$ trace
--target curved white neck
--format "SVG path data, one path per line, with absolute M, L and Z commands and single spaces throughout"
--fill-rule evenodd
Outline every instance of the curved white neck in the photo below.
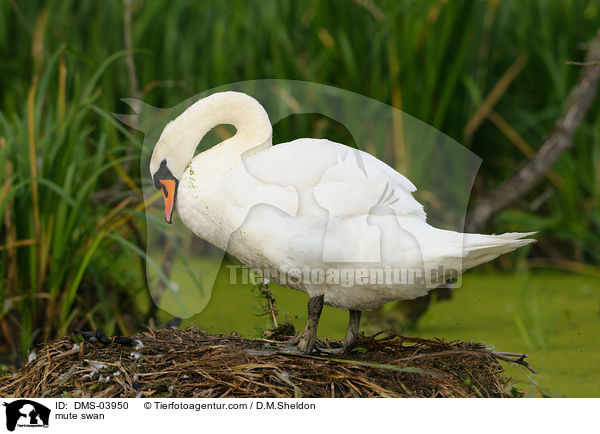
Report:
M 219 165 L 224 169 L 228 169 L 241 161 L 241 156 L 244 152 L 256 149 L 257 152 L 271 145 L 272 135 L 272 128 L 267 114 L 263 107 L 253 98 L 245 94 L 236 92 L 221 92 L 202 99 L 193 104 L 177 118 L 166 126 L 155 148 L 150 168 L 152 173 L 157 170 L 163 158 L 167 159 L 167 166 L 175 178 L 180 179 L 187 166 L 193 158 L 196 148 L 206 133 L 216 126 L 223 124 L 232 124 L 237 130 L 235 135 L 201 154 L 206 157 L 214 155 L 219 155 Z

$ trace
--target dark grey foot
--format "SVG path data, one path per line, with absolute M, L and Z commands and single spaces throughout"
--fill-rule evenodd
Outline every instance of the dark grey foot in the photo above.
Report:
M 315 347 L 317 336 L 317 328 L 321 313 L 322 312 L 324 296 L 320 295 L 321 296 L 311 297 L 308 303 L 308 318 L 306 326 L 302 336 L 298 344 L 298 349 L 305 354 L 310 354 Z
M 349 313 L 349 322 L 345 338 L 344 345 L 346 349 L 350 348 L 351 346 L 355 344 L 359 336 L 359 330 L 361 315 L 362 311 L 350 310 Z

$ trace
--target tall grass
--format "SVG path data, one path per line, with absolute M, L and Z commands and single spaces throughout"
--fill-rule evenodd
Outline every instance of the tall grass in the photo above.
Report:
M 391 104 L 432 125 L 475 151 L 485 160 L 474 186 L 474 197 L 500 182 L 537 148 L 560 113 L 570 86 L 575 82 L 580 68 L 564 62 L 583 59 L 583 44 L 594 35 L 600 16 L 599 2 L 586 0 L 542 1 L 402 0 L 266 1 L 250 6 L 245 1 L 207 2 L 188 0 L 169 2 L 139 0 L 133 3 L 132 40 L 139 81 L 145 102 L 161 107 L 172 106 L 203 90 L 239 80 L 270 78 L 307 80 L 345 88 Z M 75 0 L 19 1 L 0 0 L 0 173 L 0 274 L 0 334 L 25 349 L 35 340 L 86 323 L 124 332 L 132 326 L 126 311 L 148 307 L 143 290 L 139 271 L 130 265 L 138 261 L 141 228 L 138 165 L 138 138 L 111 119 L 109 113 L 129 110 L 118 99 L 132 95 L 123 50 L 123 4 L 119 0 L 80 2 Z M 554 260 L 599 263 L 600 234 L 600 116 L 594 107 L 576 136 L 574 149 L 560 158 L 552 175 L 525 199 L 491 223 L 490 231 L 537 229 L 543 231 L 533 254 Z M 274 133 L 281 139 L 308 136 L 337 137 L 340 126 L 322 119 L 306 122 L 301 119 L 279 123 Z M 525 59 L 523 66 L 497 96 L 492 116 L 482 119 L 477 128 L 465 134 L 465 127 L 492 91 L 518 58 Z M 409 164 L 399 140 L 391 158 L 400 169 Z M 402 124 L 398 124 L 394 134 L 401 138 Z
M 3 240 L 0 246 L 0 272 L 5 278 L 0 281 L 0 325 L 6 340 L 25 352 L 37 337 L 45 339 L 70 327 L 103 325 L 110 333 L 118 326 L 121 332 L 128 332 L 122 310 L 144 286 L 139 267 L 137 275 L 127 270 L 127 263 L 121 261 L 124 256 L 111 231 L 119 232 L 111 215 L 112 203 L 100 204 L 93 194 L 108 185 L 103 179 L 115 175 L 116 169 L 127 160 L 123 146 L 110 146 L 107 132 L 94 130 L 93 121 L 102 110 L 96 105 L 100 92 L 96 84 L 103 71 L 117 56 L 106 60 L 86 83 L 78 83 L 75 77 L 71 78 L 65 65 L 64 50 L 60 49 L 50 57 L 42 75 L 34 75 L 21 113 L 0 113 L 1 136 L 0 165 L 4 169 L 3 188 L 0 197 L 0 215 L 3 221 Z M 131 202 L 132 193 L 115 190 L 113 202 Z

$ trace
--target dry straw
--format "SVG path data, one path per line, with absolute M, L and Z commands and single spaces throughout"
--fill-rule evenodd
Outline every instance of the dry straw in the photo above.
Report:
M 29 363 L 14 374 L 0 379 L 0 395 L 18 397 L 280 397 L 500 397 L 505 396 L 509 379 L 501 375 L 502 367 L 494 354 L 480 344 L 401 337 L 384 332 L 371 337 L 362 338 L 358 347 L 348 354 L 303 355 L 294 353 L 288 343 L 262 339 L 247 339 L 233 335 L 209 335 L 192 328 L 183 330 L 150 330 L 131 337 L 132 347 L 113 343 L 105 345 L 83 342 L 76 346 L 71 338 L 64 338 L 33 350 Z M 321 342 L 326 348 L 339 346 L 338 342 Z

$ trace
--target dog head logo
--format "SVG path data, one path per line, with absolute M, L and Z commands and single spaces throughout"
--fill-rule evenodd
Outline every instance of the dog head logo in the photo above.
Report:
M 8 403 L 4 403 L 6 415 L 6 426 L 9 431 L 14 431 L 16 427 L 48 427 L 50 414 L 50 409 L 41 404 L 31 400 L 22 399 Z

